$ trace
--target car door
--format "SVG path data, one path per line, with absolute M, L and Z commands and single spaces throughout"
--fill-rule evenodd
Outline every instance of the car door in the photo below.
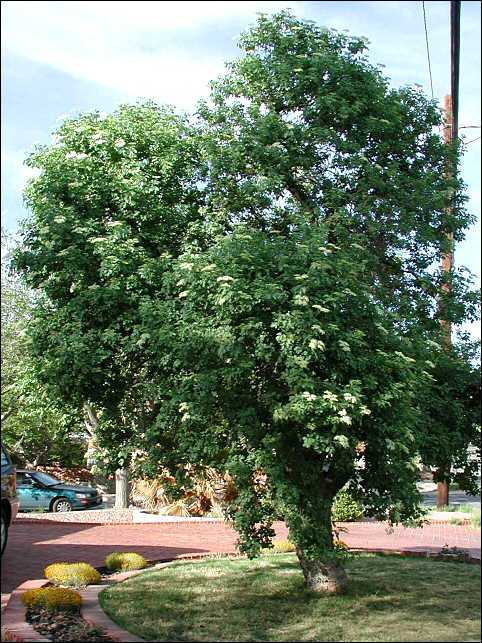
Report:
M 27 472 L 17 472 L 17 490 L 20 500 L 20 506 L 21 510 L 34 510 L 44 508 L 46 503 L 42 489 Z

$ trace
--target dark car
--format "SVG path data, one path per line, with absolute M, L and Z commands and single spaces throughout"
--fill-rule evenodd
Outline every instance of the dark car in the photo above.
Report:
M 1 448 L 1 550 L 0 555 L 3 554 L 8 538 L 8 530 L 16 516 L 19 506 L 19 501 L 16 490 L 16 471 L 15 467 L 11 462 L 5 449 L 2 443 Z
M 95 488 L 61 482 L 53 476 L 40 471 L 25 469 L 17 469 L 17 489 L 20 499 L 22 511 L 44 511 L 61 512 L 99 507 L 102 503 L 102 497 Z

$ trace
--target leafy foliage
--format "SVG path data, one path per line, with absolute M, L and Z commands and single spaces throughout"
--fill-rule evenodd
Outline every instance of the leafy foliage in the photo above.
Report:
M 79 411 L 73 406 L 60 401 L 38 378 L 37 360 L 33 356 L 27 334 L 27 330 L 37 299 L 37 294 L 25 285 L 18 274 L 9 268 L 14 243 L 2 229 L 2 292 L 1 311 L 2 317 L 1 332 L 2 350 L 1 354 L 2 364 L 1 396 L 2 404 L 2 438 L 16 462 L 36 466 L 56 461 L 66 466 L 78 466 L 82 464 L 85 451 L 85 435 Z
M 129 449 L 125 446 L 130 433 L 143 417 L 153 413 L 148 393 L 141 392 L 144 366 L 143 351 L 144 336 L 131 337 L 138 323 L 139 304 L 147 297 L 155 296 L 160 273 L 171 252 L 176 253 L 187 230 L 199 217 L 198 180 L 200 176 L 198 158 L 185 120 L 150 103 L 123 107 L 117 113 L 104 118 L 96 112 L 65 120 L 56 134 L 54 145 L 38 147 L 28 160 L 29 165 L 42 171 L 26 190 L 26 203 L 36 215 L 25 223 L 22 248 L 16 253 L 16 267 L 23 271 L 30 286 L 41 290 L 44 296 L 38 301 L 29 328 L 35 356 L 40 361 L 44 380 L 57 388 L 58 395 L 81 404 L 88 401 L 100 415 L 98 434 L 111 449 L 103 454 L 106 466 L 113 470 L 129 460 Z
M 195 124 L 151 103 L 123 107 L 106 119 L 93 112 L 63 122 L 54 145 L 37 149 L 28 162 L 42 172 L 25 193 L 33 216 L 25 225 L 22 249 L 16 255 L 16 267 L 25 273 L 28 285 L 43 292 L 29 324 L 29 335 L 44 378 L 69 400 L 91 403 L 99 414 L 100 456 L 111 469 L 131 462 L 141 476 L 154 478 L 166 467 L 175 478 L 172 500 L 181 506 L 197 472 L 211 468 L 223 475 L 227 470 L 235 488 L 226 515 L 240 533 L 240 547 L 252 557 L 271 541 L 273 520 L 284 517 L 309 586 L 343 585 L 342 549 L 333 545 L 331 510 L 334 497 L 348 482 L 355 499 L 362 499 L 366 514 L 397 522 L 421 517 L 416 484 L 418 462 L 437 467 L 444 479 L 454 475 L 468 489 L 474 488 L 475 468 L 468 461 L 468 447 L 476 438 L 477 372 L 463 347 L 442 355 L 441 321 L 457 324 L 477 316 L 476 294 L 464 269 L 447 274 L 435 267 L 449 247 L 448 232 L 458 241 L 472 219 L 464 207 L 464 187 L 457 173 L 444 171 L 458 158 L 458 148 L 446 145 L 436 131 L 443 118 L 435 103 L 408 87 L 394 89 L 366 56 L 366 42 L 282 13 L 260 19 L 239 41 L 244 54 L 228 66 L 228 74 L 213 83 L 210 102 L 200 103 Z
M 349 488 L 345 487 L 339 491 L 335 497 L 333 507 L 333 520 L 336 522 L 347 522 L 360 520 L 363 516 L 363 509 L 359 502 L 355 500 L 350 492 Z

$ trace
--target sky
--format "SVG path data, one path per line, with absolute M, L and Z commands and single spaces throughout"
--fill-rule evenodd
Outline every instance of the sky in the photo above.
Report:
M 395 86 L 420 84 L 427 95 L 431 95 L 422 7 L 422 1 L 325 1 L 321 2 L 191 1 L 39 1 L 3 0 L 2 5 L 2 225 L 13 235 L 26 212 L 22 203 L 22 191 L 32 171 L 22 163 L 35 143 L 51 143 L 51 136 L 64 116 L 92 109 L 111 112 L 121 103 L 147 98 L 172 105 L 181 110 L 193 110 L 198 99 L 208 96 L 208 83 L 223 73 L 225 63 L 241 54 L 236 45 L 239 34 L 256 21 L 257 12 L 270 13 L 289 8 L 298 17 L 312 20 L 323 26 L 348 30 L 350 34 L 370 38 L 369 55 L 371 62 L 385 64 L 384 72 Z M 481 64 L 481 3 L 477 0 L 466 0 L 461 2 L 461 38 L 459 120 L 461 134 L 467 142 L 480 136 L 480 130 L 465 127 L 481 125 Z M 480 286 L 481 139 L 469 144 L 461 165 L 462 176 L 468 188 L 468 208 L 478 219 L 456 250 L 455 262 L 472 270 Z M 427 0 L 425 5 L 432 70 L 434 96 L 442 106 L 444 95 L 450 92 L 450 1 Z M 471 325 L 471 332 L 480 337 L 480 327 Z

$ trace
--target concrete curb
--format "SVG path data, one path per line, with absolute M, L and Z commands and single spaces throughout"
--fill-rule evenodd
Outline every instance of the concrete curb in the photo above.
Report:
M 400 550 L 377 548 L 349 548 L 350 553 L 373 553 L 385 555 L 425 558 L 435 560 L 439 562 L 453 562 L 449 555 L 444 556 L 439 552 L 431 552 L 420 550 L 421 551 L 407 550 Z M 467 558 L 459 562 L 469 564 L 481 566 L 481 559 L 471 556 L 467 552 Z
M 39 633 L 34 629 L 32 625 L 25 620 L 25 607 L 21 600 L 21 596 L 24 591 L 28 589 L 35 589 L 40 588 L 48 584 L 49 580 L 30 580 L 21 584 L 12 592 L 2 615 L 2 626 L 1 630 L 2 640 L 7 641 L 15 641 L 20 642 L 25 641 L 40 642 L 51 641 Z

